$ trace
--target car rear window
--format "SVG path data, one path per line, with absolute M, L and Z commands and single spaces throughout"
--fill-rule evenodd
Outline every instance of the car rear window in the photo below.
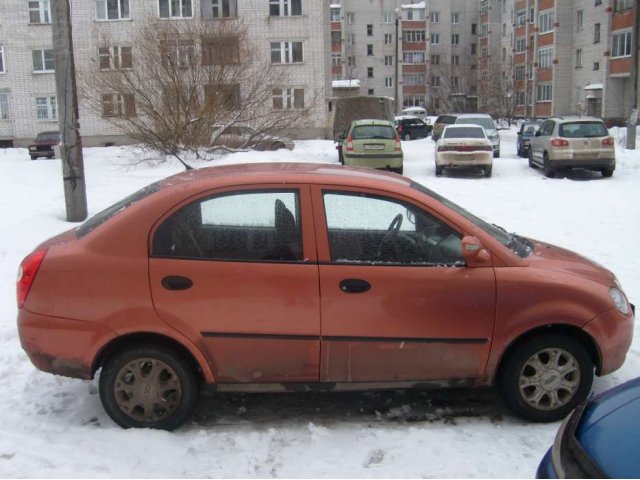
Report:
M 37 141 L 58 142 L 59 140 L 59 133 L 55 132 L 50 132 L 46 133 L 39 133 L 36 138 Z
M 473 124 L 482 126 L 486 129 L 495 130 L 496 128 L 494 123 L 491 118 L 483 117 L 462 117 L 457 119 L 456 124 Z
M 117 202 L 111 206 L 90 218 L 77 228 L 75 232 L 77 238 L 83 237 L 108 220 L 132 205 L 137 202 L 153 193 L 157 192 L 161 188 L 162 180 L 149 185 Z
M 446 128 L 443 138 L 447 139 L 462 138 L 485 138 L 485 135 L 483 129 L 479 127 L 462 127 L 458 128 Z
M 559 136 L 567 138 L 598 137 L 608 136 L 608 130 L 603 122 L 596 121 L 592 122 L 580 122 L 564 123 L 559 126 Z
M 436 123 L 448 124 L 452 124 L 455 123 L 456 117 L 449 115 L 442 115 L 437 118 Z
M 395 139 L 397 135 L 395 129 L 390 126 L 384 125 L 367 125 L 363 126 L 356 126 L 351 133 L 353 140 L 372 139 Z

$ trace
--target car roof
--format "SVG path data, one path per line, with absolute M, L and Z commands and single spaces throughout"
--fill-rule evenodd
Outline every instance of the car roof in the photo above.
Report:
M 457 114 L 457 117 L 462 118 L 493 118 L 491 115 L 482 113 L 468 113 L 466 114 Z
M 445 130 L 450 129 L 474 128 L 479 128 L 483 130 L 484 130 L 484 127 L 480 125 L 472 124 L 451 124 L 446 126 L 445 125 Z
M 362 120 L 357 120 L 353 121 L 351 125 L 354 126 L 372 125 L 376 125 L 393 126 L 393 122 L 387 120 L 379 119 L 360 119 Z
M 556 117 L 551 117 L 550 120 L 555 120 L 561 122 L 581 122 L 579 121 L 591 122 L 595 121 L 600 122 L 604 121 L 600 118 L 588 116 L 558 116 Z
M 399 116 L 395 116 L 394 119 L 395 121 L 408 120 L 418 120 L 423 121 L 420 118 L 412 115 L 397 115 Z

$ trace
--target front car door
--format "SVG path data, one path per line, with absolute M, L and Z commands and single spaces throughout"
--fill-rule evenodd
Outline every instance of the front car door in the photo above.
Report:
M 462 232 L 439 215 L 409 200 L 373 191 L 313 186 L 314 211 L 321 213 L 316 218 L 320 267 L 321 313 L 321 380 L 335 382 L 378 382 L 476 378 L 483 375 L 493 334 L 496 300 L 495 274 L 492 267 L 466 268 L 461 252 Z
M 246 187 L 207 193 L 178 205 L 160 221 L 151 236 L 151 253 L 149 261 L 150 281 L 154 305 L 161 318 L 197 342 L 211 364 L 217 383 L 309 382 L 319 380 L 319 327 L 318 269 L 309 189 L 306 185 L 292 186 L 263 185 L 258 189 Z

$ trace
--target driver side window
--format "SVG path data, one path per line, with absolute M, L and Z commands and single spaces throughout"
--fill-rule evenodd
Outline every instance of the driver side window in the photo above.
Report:
M 446 224 L 429 214 L 413 206 L 391 198 L 366 194 L 337 192 L 324 192 L 324 202 L 331 261 L 336 263 L 414 264 L 427 266 L 446 265 L 464 265 L 461 247 L 461 235 Z

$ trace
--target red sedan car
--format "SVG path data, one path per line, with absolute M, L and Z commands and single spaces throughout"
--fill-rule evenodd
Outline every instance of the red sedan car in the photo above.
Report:
M 389 173 L 339 166 L 279 163 L 215 167 L 181 173 L 151 185 L 103 211 L 79 227 L 43 243 L 22 262 L 18 283 L 18 326 L 22 344 L 36 368 L 56 374 L 90 380 L 100 368 L 100 397 L 107 412 L 120 426 L 174 429 L 190 418 L 202 387 L 212 386 L 221 391 L 280 391 L 308 386 L 330 390 L 441 385 L 496 385 L 508 406 L 519 416 L 539 422 L 563 418 L 590 390 L 594 374 L 605 375 L 622 366 L 632 338 L 633 310 L 612 272 L 570 251 L 502 231 L 409 179 Z

